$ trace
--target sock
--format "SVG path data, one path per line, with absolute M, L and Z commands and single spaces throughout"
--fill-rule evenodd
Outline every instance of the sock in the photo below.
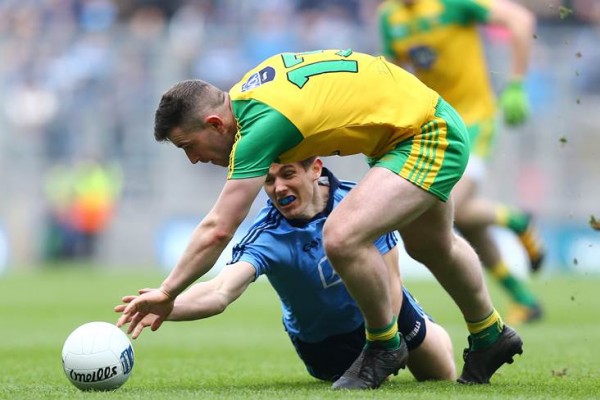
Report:
M 377 328 L 377 329 L 366 327 L 366 343 L 365 347 L 369 347 L 375 344 L 382 346 L 387 349 L 394 350 L 400 346 L 401 340 L 400 336 L 398 332 L 397 321 L 396 317 L 394 317 L 390 324 L 382 328 Z
M 525 249 L 530 261 L 532 270 L 537 270 L 539 267 L 544 255 L 543 244 L 537 230 L 532 227 L 530 223 L 531 218 L 529 214 L 519 210 L 510 208 L 504 205 L 496 205 L 495 209 L 496 213 L 496 223 L 497 225 L 506 227 L 518 235 L 519 240 Z
M 529 257 L 533 259 L 539 258 L 543 252 L 543 246 L 537 232 L 530 227 L 523 232 L 519 234 L 519 238 Z
M 517 303 L 528 307 L 532 307 L 536 305 L 537 301 L 535 297 L 526 286 L 526 285 L 515 277 L 511 273 L 503 261 L 499 261 L 496 265 L 489 269 L 489 270 L 492 275 L 510 295 L 512 300 Z
M 496 221 L 497 225 L 506 227 L 514 232 L 519 235 L 525 232 L 529 224 L 530 216 L 526 213 L 520 210 L 516 209 L 503 205 L 496 205 Z
M 487 317 L 480 321 L 471 322 L 466 320 L 467 326 L 470 333 L 470 350 L 476 350 L 488 347 L 495 343 L 499 338 L 504 326 L 503 322 L 498 312 L 494 309 Z

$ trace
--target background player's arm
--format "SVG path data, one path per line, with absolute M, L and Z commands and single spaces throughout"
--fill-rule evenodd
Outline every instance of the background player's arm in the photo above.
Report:
M 496 25 L 500 25 L 508 29 L 511 34 L 512 56 L 512 63 L 511 80 L 521 80 L 526 74 L 529 62 L 534 36 L 536 22 L 535 17 L 528 9 L 521 5 L 508 0 L 494 0 L 491 5 L 488 23 Z
M 226 267 L 214 278 L 208 281 L 196 283 L 176 298 L 172 310 L 166 319 L 170 321 L 191 321 L 210 317 L 221 313 L 246 290 L 249 285 L 255 278 L 255 269 L 251 264 L 242 261 Z M 132 338 L 137 338 L 146 327 L 152 326 L 159 317 L 157 314 L 148 313 L 137 325 L 132 332 Z M 132 301 L 138 296 L 125 296 L 123 300 L 123 304 L 116 307 L 115 311 L 120 312 Z M 142 295 L 151 289 L 140 290 L 140 295 Z
M 394 50 L 392 46 L 392 39 L 390 33 L 390 28 L 389 23 L 387 19 L 386 14 L 380 11 L 378 18 L 378 27 L 380 43 L 381 43 L 383 56 L 389 61 L 397 65 L 402 65 L 407 63 L 401 61 L 398 57 L 398 54 Z
M 500 105 L 503 111 L 505 121 L 508 125 L 515 126 L 522 124 L 527 118 L 529 114 L 529 104 L 523 82 L 527 70 L 534 38 L 535 18 L 533 14 L 524 7 L 508 0 L 494 0 L 492 4 L 489 16 L 489 23 L 505 26 L 511 32 L 512 56 L 512 68 L 511 75 L 500 97 Z
M 254 178 L 230 180 L 227 181 L 217 201 L 211 211 L 200 223 L 194 231 L 190 240 L 181 258 L 175 267 L 160 287 L 174 298 L 193 282 L 210 270 L 226 246 L 241 223 L 247 215 L 252 203 L 261 189 L 265 178 L 263 176 Z

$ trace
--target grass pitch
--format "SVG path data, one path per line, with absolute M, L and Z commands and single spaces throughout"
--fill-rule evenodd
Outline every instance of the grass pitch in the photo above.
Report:
M 207 320 L 166 324 L 157 332 L 145 332 L 133 343 L 136 357 L 132 376 L 124 386 L 113 392 L 80 392 L 65 378 L 61 364 L 61 351 L 64 340 L 73 329 L 86 322 L 97 320 L 115 322 L 118 316 L 111 311 L 122 295 L 134 293 L 138 288 L 157 285 L 162 277 L 159 273 L 137 272 L 105 272 L 83 266 L 76 268 L 48 268 L 38 273 L 12 274 L 0 279 L 0 399 L 218 399 L 336 399 L 340 398 L 419 399 L 595 399 L 600 398 L 600 337 L 598 277 L 541 277 L 530 283 L 543 301 L 546 311 L 545 320 L 518 329 L 524 341 L 524 354 L 512 365 L 502 367 L 492 379 L 492 385 L 464 386 L 449 382 L 416 383 L 406 370 L 378 390 L 365 392 L 332 392 L 329 384 L 317 381 L 307 374 L 282 328 L 279 305 L 274 292 L 266 282 L 257 282 L 222 315 Z M 436 320 L 447 328 L 454 342 L 458 371 L 462 369 L 461 353 L 466 343 L 466 329 L 455 306 L 435 282 L 407 282 L 407 286 Z M 505 298 L 494 283 L 489 282 L 496 306 L 502 311 L 507 307 Z

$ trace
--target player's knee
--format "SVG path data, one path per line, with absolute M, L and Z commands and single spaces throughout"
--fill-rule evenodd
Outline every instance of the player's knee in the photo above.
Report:
M 323 231 L 323 246 L 328 258 L 333 259 L 343 256 L 348 253 L 348 251 L 351 247 L 351 239 L 349 233 L 343 226 L 327 223 L 330 221 L 327 221 L 324 226 Z
M 419 381 L 438 380 L 456 380 L 456 363 L 455 365 L 452 343 L 448 334 L 441 326 L 427 321 L 427 335 L 425 341 L 417 348 L 411 352 L 408 365 L 415 378 Z
M 330 260 L 334 260 L 342 257 L 346 254 L 343 249 L 346 248 L 345 241 L 341 238 L 333 236 L 329 236 L 323 235 L 323 244 L 325 252 L 327 256 Z

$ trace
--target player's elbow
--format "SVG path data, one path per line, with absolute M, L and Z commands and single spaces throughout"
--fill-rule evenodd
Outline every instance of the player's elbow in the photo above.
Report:
M 230 303 L 226 296 L 221 295 L 217 295 L 214 300 L 213 307 L 213 315 L 217 315 L 223 313 L 227 308 Z
M 533 33 L 535 31 L 536 27 L 536 18 L 534 14 L 529 10 L 525 8 L 523 8 L 521 19 L 522 26 L 524 26 L 526 30 Z
M 212 239 L 215 244 L 221 245 L 225 245 L 230 242 L 230 241 L 233 237 L 235 231 L 230 229 L 224 228 L 220 229 L 215 229 L 213 232 Z
M 511 18 L 509 24 L 513 25 L 512 26 L 513 30 L 520 30 L 526 32 L 532 36 L 536 26 L 536 18 L 533 12 L 523 6 L 516 4 Z
M 207 232 L 207 237 L 209 238 L 211 246 L 225 246 L 232 239 L 234 234 L 237 227 L 233 225 L 225 223 L 226 222 L 215 218 L 206 219 L 202 222 L 203 228 L 205 228 Z

